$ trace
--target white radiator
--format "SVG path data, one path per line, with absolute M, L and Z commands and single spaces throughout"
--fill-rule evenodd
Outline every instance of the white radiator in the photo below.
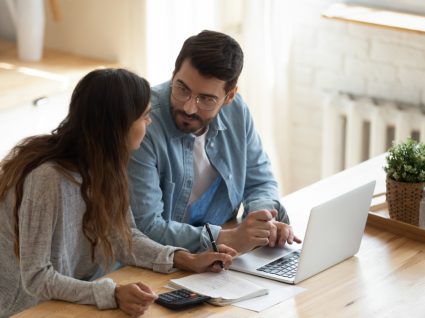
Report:
M 391 102 L 376 101 L 367 97 L 354 97 L 350 95 L 341 93 L 328 97 L 324 104 L 323 118 L 322 153 L 322 177 L 328 176 L 385 152 L 391 146 L 393 141 L 403 141 L 409 136 L 418 141 L 425 142 L 425 115 L 418 106 L 401 105 Z

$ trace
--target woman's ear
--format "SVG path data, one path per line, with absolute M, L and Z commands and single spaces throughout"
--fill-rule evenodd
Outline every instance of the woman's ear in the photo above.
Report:
M 226 98 L 224 102 L 224 105 L 230 104 L 233 100 L 236 95 L 236 94 L 238 90 L 238 86 L 235 86 L 235 87 L 231 89 L 228 93 Z

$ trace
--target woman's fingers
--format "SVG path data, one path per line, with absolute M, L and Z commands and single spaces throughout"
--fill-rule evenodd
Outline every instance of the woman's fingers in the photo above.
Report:
M 136 283 L 132 283 L 125 285 L 121 285 L 116 287 L 116 297 L 119 308 L 128 314 L 135 317 L 142 315 L 148 308 L 158 297 L 148 286 L 140 282 Z

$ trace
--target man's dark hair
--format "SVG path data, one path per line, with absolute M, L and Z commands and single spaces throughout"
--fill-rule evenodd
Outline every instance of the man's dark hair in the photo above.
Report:
M 199 34 L 189 37 L 184 43 L 175 63 L 175 68 L 173 72 L 173 77 L 180 69 L 182 64 L 186 59 L 190 59 L 191 64 L 203 75 L 209 77 L 209 76 L 217 78 L 226 82 L 224 89 L 226 93 L 231 89 L 235 87 L 239 76 L 243 67 L 243 53 L 241 48 L 237 42 L 231 37 L 225 34 L 219 32 L 204 30 Z

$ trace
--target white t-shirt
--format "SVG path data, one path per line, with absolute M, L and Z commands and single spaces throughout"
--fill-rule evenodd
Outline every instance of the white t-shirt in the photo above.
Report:
M 195 140 L 193 148 L 193 161 L 194 177 L 192 190 L 191 195 L 189 199 L 189 204 L 195 202 L 206 191 L 207 191 L 217 177 L 217 171 L 212 167 L 205 151 L 205 142 L 208 129 L 205 133 L 199 136 L 195 136 Z

